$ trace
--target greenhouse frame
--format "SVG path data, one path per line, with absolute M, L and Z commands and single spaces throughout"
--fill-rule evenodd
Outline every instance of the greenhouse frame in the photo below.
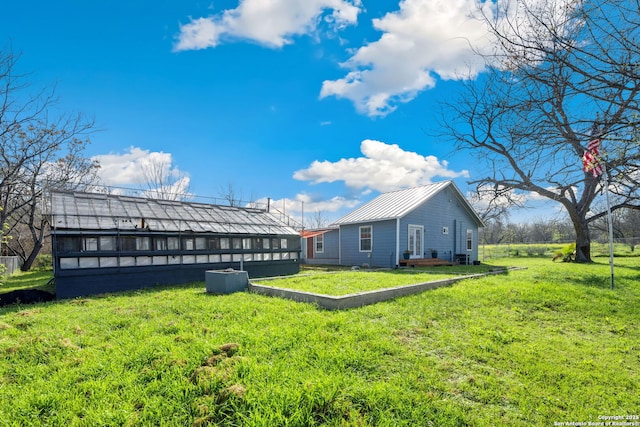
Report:
M 153 286 L 204 281 L 205 271 L 226 269 L 245 270 L 251 278 L 296 274 L 299 270 L 300 244 L 299 233 L 268 208 L 264 209 L 144 198 L 110 194 L 52 191 L 48 197 L 47 207 L 51 228 L 54 271 L 57 298 L 64 298 L 136 289 Z

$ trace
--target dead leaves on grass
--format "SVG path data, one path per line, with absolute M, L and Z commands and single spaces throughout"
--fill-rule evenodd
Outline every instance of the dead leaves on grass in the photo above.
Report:
M 203 364 L 195 369 L 191 377 L 192 382 L 202 390 L 203 396 L 197 400 L 196 410 L 200 416 L 194 422 L 193 426 L 207 425 L 213 422 L 235 403 L 243 399 L 246 393 L 246 389 L 244 385 L 232 382 L 234 367 L 242 358 L 236 354 L 241 347 L 236 343 L 227 343 L 215 348 Z

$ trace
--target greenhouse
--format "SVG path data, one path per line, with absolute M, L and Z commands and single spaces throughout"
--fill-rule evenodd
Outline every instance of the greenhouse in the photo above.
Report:
M 294 274 L 299 271 L 300 237 L 298 232 L 267 209 L 261 209 L 153 199 L 107 194 L 54 191 L 50 193 L 47 200 L 51 232 L 57 298 L 63 298 L 134 289 L 152 286 L 203 281 L 207 270 L 235 269 L 248 271 L 249 277 L 262 277 Z

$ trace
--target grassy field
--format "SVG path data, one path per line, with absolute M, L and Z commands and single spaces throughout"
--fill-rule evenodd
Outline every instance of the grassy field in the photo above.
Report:
M 598 416 L 637 416 L 640 406 L 640 258 L 616 258 L 616 290 L 609 289 L 609 268 L 604 259 L 588 266 L 552 262 L 547 258 L 499 259 L 490 264 L 528 267 L 507 274 L 459 282 L 453 286 L 366 307 L 338 312 L 323 311 L 312 305 L 245 293 L 220 296 L 206 295 L 203 283 L 33 305 L 0 308 L 0 425 L 131 426 L 313 426 L 417 426 L 522 426 L 601 421 Z M 16 287 L 10 279 L 0 292 Z
M 481 260 L 486 261 L 497 258 L 499 259 L 509 257 L 552 257 L 556 251 L 561 251 L 571 245 L 567 243 L 522 244 L 512 244 L 505 243 L 501 244 L 483 244 L 479 246 L 479 256 Z M 594 261 L 598 261 L 601 258 L 608 258 L 610 251 L 610 245 L 596 242 L 591 242 L 591 256 Z M 621 243 L 615 243 L 613 248 L 616 257 L 638 256 L 637 251 L 631 249 L 630 245 Z

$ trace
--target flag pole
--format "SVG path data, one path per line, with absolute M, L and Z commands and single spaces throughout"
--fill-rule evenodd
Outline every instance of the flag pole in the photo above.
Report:
M 614 289 L 614 260 L 613 237 L 613 227 L 608 187 L 609 185 L 609 179 L 606 164 L 602 159 L 600 154 L 601 134 L 598 122 L 598 118 L 596 115 L 596 120 L 593 125 L 591 132 L 591 139 L 588 144 L 582 159 L 584 172 L 591 174 L 595 179 L 602 175 L 604 183 L 602 189 L 605 193 L 606 197 L 609 243 L 609 260 L 611 275 L 611 289 Z
M 607 215 L 608 223 L 609 245 L 609 257 L 611 284 L 611 289 L 614 290 L 614 258 L 613 235 L 613 227 L 608 186 L 608 172 L 605 164 L 603 161 L 603 167 L 604 189 L 606 196 Z

